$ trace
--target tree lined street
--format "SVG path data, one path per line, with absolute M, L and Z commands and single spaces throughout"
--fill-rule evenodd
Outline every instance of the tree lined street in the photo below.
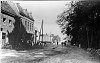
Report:
M 100 41 L 99 36 L 100 38 L 100 32 L 99 34 L 100 30 L 100 1 L 81 1 L 75 2 L 77 1 L 73 1 L 71 2 L 69 3 L 71 4 L 66 4 L 66 8 L 67 7 L 59 16 L 58 14 L 57 24 L 60 26 L 61 30 L 62 33 L 69 36 L 72 36 L 71 43 L 71 45 L 75 45 L 79 47 L 80 46 L 82 48 L 90 48 L 99 49 L 100 47 Z
M 68 1 L 67 0 L 66 5 L 65 2 L 41 2 L 24 2 L 14 3 L 6 1 L 2 1 L 1 3 L 2 5 L 1 10 L 2 17 L 1 15 L 2 21 L 1 30 L 0 34 L 2 38 L 0 39 L 1 43 L 0 44 L 2 49 L 0 51 L 0 57 L 1 63 L 100 63 L 100 2 L 98 1 Z M 32 9 L 34 17 L 38 19 L 37 20 L 33 19 L 32 14 L 27 11 L 27 9 L 22 8 L 19 4 L 19 3 L 24 4 L 21 6 L 24 6 L 29 7 L 29 9 Z M 63 35 L 64 36 L 62 36 L 57 28 L 58 27 Z M 35 27 L 36 23 L 41 26 L 39 27 L 40 26 Z M 61 14 L 60 12 L 62 8 L 63 12 Z M 7 28 L 8 26 L 14 28 Z M 28 5 L 26 6 L 26 4 L 30 4 L 30 5 Z M 32 3 L 33 7 L 31 7 L 31 5 Z M 65 7 L 64 9 L 63 5 L 65 5 Z M 5 10 L 8 9 L 9 7 L 9 10 Z M 15 14 L 12 14 L 14 13 L 15 11 Z M 57 27 L 54 27 L 56 26 L 57 24 Z M 39 29 L 36 28 L 38 27 Z M 8 31 L 10 30 L 11 32 Z M 36 12 L 36 16 L 35 14 Z M 41 22 L 40 20 L 41 18 Z M 12 23 L 12 27 L 11 25 Z

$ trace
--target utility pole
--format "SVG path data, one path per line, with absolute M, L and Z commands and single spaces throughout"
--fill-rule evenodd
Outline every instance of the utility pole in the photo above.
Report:
M 42 26 L 41 24 L 42 30 L 42 43 L 43 41 L 43 19 L 42 22 Z

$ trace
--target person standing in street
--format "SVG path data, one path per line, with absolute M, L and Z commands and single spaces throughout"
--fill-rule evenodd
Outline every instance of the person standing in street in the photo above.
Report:
M 57 47 L 58 45 L 58 40 L 57 42 Z

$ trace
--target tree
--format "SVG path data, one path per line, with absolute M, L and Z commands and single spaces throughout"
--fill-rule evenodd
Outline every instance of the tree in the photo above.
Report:
M 58 35 L 54 35 L 56 36 L 53 36 L 52 40 L 55 44 L 55 42 L 59 42 L 60 41 L 60 37 Z
M 20 50 L 25 49 L 29 48 L 29 43 L 28 45 L 27 41 L 31 40 L 31 34 L 27 33 L 27 32 L 24 25 L 23 25 L 20 17 L 15 17 L 15 21 L 16 20 L 14 24 L 14 28 L 12 32 L 7 34 L 9 35 L 8 36 L 10 45 L 12 45 L 12 48 L 15 49 L 22 49 Z
M 100 2 L 94 1 L 79 1 L 77 2 L 72 2 L 70 3 L 70 7 L 66 9 L 63 13 L 59 15 L 57 20 L 57 24 L 60 25 L 60 26 L 62 30 L 60 31 L 64 34 L 70 35 L 74 37 L 72 39 L 71 41 L 72 46 L 73 44 L 77 44 L 77 45 L 81 44 L 83 48 L 91 47 L 96 48 L 100 47 L 99 44 L 100 46 L 100 41 L 99 36 L 100 38 L 100 33 L 97 32 L 100 32 Z

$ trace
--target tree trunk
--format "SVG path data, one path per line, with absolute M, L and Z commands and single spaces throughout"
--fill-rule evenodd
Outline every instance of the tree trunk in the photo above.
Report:
M 92 48 L 93 38 L 93 29 L 91 32 L 91 40 L 90 45 Z
M 87 38 L 88 46 L 87 46 L 89 49 L 89 39 L 88 32 L 88 28 L 86 27 L 87 34 Z

